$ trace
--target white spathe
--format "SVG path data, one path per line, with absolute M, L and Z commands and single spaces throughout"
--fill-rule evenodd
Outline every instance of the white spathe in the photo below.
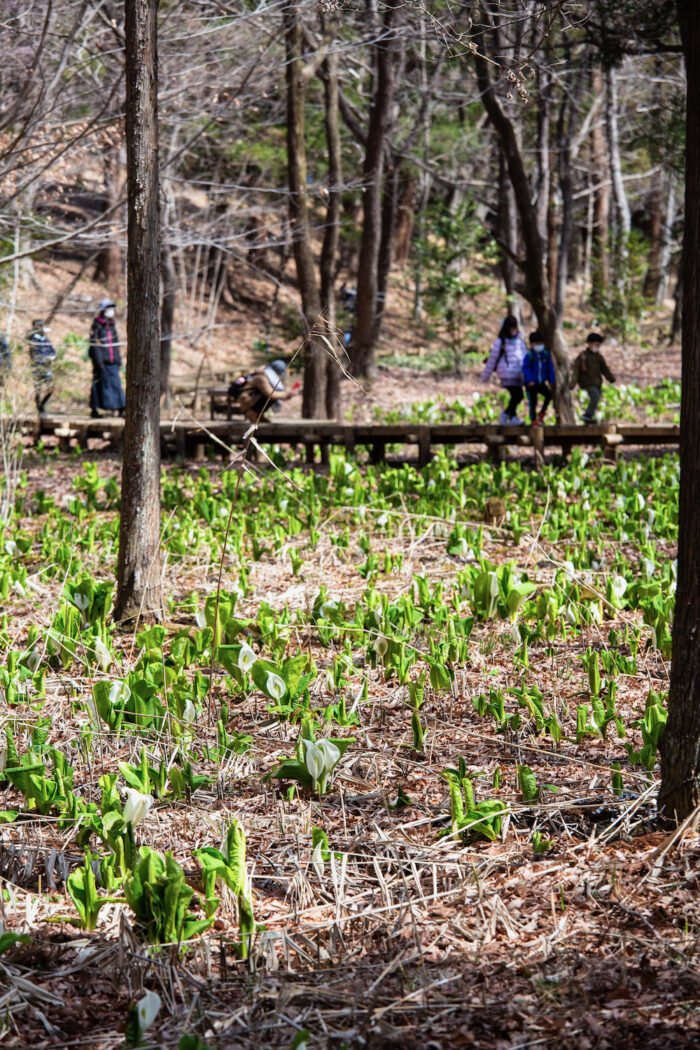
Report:
M 133 788 L 126 788 L 125 792 L 127 800 L 124 806 L 122 816 L 125 823 L 129 823 L 135 826 L 146 817 L 154 803 L 154 799 L 152 795 L 148 794 L 144 794 Z

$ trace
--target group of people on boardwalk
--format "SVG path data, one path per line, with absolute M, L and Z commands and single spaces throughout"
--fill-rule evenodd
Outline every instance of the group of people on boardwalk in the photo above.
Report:
M 517 318 L 508 314 L 503 323 L 498 336 L 493 344 L 481 377 L 485 383 L 495 372 L 509 398 L 507 405 L 500 413 L 499 422 L 504 425 L 521 425 L 524 421 L 518 417 L 518 408 L 526 394 L 531 424 L 542 424 L 547 410 L 554 396 L 557 379 L 552 358 L 539 329 L 529 334 L 529 348 L 520 333 Z M 571 390 L 578 385 L 588 393 L 588 404 L 581 418 L 585 424 L 594 423 L 600 398 L 603 378 L 614 384 L 615 378 L 606 363 L 600 349 L 604 336 L 592 331 L 587 337 L 585 349 L 575 358 L 571 379 Z M 539 397 L 543 401 L 538 409 Z
M 125 397 L 120 374 L 122 361 L 115 321 L 116 306 L 112 300 L 105 298 L 99 303 L 99 311 L 92 323 L 89 342 L 89 357 L 92 363 L 92 380 L 89 403 L 92 417 L 99 418 L 102 412 L 115 412 L 123 417 L 125 408 Z M 46 416 L 46 405 L 54 393 L 54 378 L 53 373 L 56 351 L 49 338 L 49 326 L 41 319 L 35 319 L 26 335 L 36 408 L 40 417 Z M 9 343 L 3 335 L 0 339 L 0 380 L 5 381 L 12 367 L 12 359 Z

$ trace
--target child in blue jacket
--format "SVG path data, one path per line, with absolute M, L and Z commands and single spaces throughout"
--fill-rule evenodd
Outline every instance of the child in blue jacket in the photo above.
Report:
M 544 416 L 553 396 L 556 380 L 552 358 L 544 343 L 544 338 L 538 329 L 529 335 L 530 347 L 523 360 L 522 369 L 524 382 L 530 410 L 531 424 L 543 424 Z M 540 412 L 537 412 L 537 400 L 541 393 L 544 398 Z

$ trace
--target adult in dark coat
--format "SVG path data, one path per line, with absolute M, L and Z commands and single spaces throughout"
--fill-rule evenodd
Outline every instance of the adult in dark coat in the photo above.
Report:
M 92 324 L 90 335 L 90 346 L 89 353 L 93 368 L 93 379 L 90 397 L 91 417 L 98 418 L 100 414 L 99 410 L 114 411 L 124 415 L 125 399 L 120 376 L 121 359 L 119 342 L 114 319 L 116 307 L 110 299 L 103 299 L 99 305 L 99 312 Z

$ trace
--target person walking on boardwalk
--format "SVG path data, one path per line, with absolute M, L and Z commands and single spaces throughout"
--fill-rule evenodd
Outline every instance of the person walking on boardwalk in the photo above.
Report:
M 517 416 L 517 408 L 523 398 L 522 362 L 527 350 L 519 331 L 517 319 L 509 314 L 503 322 L 498 336 L 494 342 L 481 377 L 482 382 L 487 382 L 495 370 L 502 387 L 508 392 L 509 398 L 507 406 L 500 414 L 499 421 L 502 425 L 523 423 Z
M 602 382 L 603 376 L 611 383 L 615 383 L 615 378 L 600 351 L 600 347 L 603 341 L 603 336 L 595 332 L 591 332 L 586 339 L 586 347 L 577 357 L 574 362 L 570 387 L 573 389 L 578 385 L 588 393 L 588 404 L 581 418 L 584 423 L 591 424 L 595 422 L 597 408 L 601 397 Z
M 48 330 L 41 318 L 33 321 L 32 328 L 27 335 L 29 347 L 30 364 L 34 388 L 35 403 L 40 417 L 46 416 L 45 406 L 54 392 L 53 363 L 56 357 L 56 352 L 46 334 Z
M 125 398 L 120 376 L 121 361 L 120 348 L 114 319 L 116 310 L 115 304 L 111 299 L 105 298 L 100 301 L 98 314 L 93 321 L 90 333 L 90 343 L 89 354 L 93 367 L 93 377 L 90 398 L 91 418 L 99 418 L 101 411 L 116 411 L 120 416 L 124 416 Z
M 296 382 L 290 390 L 284 390 L 283 378 L 287 370 L 287 365 L 282 359 L 275 359 L 260 372 L 252 373 L 233 382 L 231 386 L 231 394 L 238 403 L 243 413 L 250 422 L 266 422 L 266 414 L 268 410 L 277 411 L 281 401 L 290 399 L 300 393 L 300 382 Z
M 551 356 L 545 345 L 544 338 L 540 331 L 536 330 L 530 334 L 529 339 L 530 347 L 523 360 L 522 372 L 530 411 L 530 420 L 532 424 L 542 424 L 548 407 L 553 397 L 556 380 L 554 368 Z M 537 408 L 538 398 L 541 393 L 544 399 L 539 414 Z

